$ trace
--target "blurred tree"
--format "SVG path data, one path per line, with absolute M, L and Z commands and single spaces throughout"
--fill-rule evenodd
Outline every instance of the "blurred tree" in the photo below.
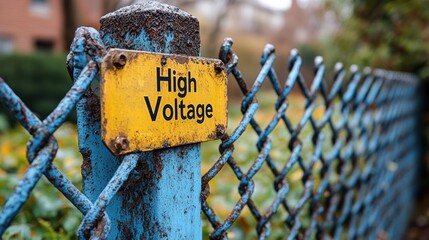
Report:
M 214 20 L 211 25 L 209 34 L 207 38 L 211 40 L 207 42 L 207 55 L 212 56 L 217 56 L 219 45 L 220 35 L 222 32 L 222 24 L 228 19 L 228 15 L 236 9 L 233 9 L 234 6 L 243 6 L 245 5 L 250 6 L 255 9 L 274 12 L 275 11 L 261 4 L 255 0 L 221 0 L 217 1 L 205 0 L 159 0 L 167 4 L 173 5 L 186 11 L 188 7 L 194 6 L 198 3 L 204 1 L 212 3 L 212 10 L 216 12 Z M 137 2 L 139 0 L 134 0 Z
M 422 79 L 429 79 L 429 7 L 429 0 L 383 0 L 379 1 L 365 0 L 326 0 L 327 8 L 333 8 L 344 21 L 343 27 L 329 43 L 329 48 L 324 48 L 329 52 L 325 53 L 328 58 L 342 61 L 347 64 L 354 63 L 376 67 L 410 72 L 414 72 Z
M 353 62 L 357 64 L 415 73 L 422 79 L 420 89 L 422 97 L 421 121 L 419 125 L 421 136 L 422 159 L 418 166 L 420 178 L 419 202 L 421 207 L 416 207 L 418 213 L 427 211 L 429 195 L 427 190 L 429 186 L 429 106 L 429 98 L 429 44 L 429 0 L 385 0 L 381 1 L 361 0 L 327 0 L 328 7 L 336 9 L 345 19 L 343 28 L 334 38 L 328 47 L 323 47 L 328 51 L 326 55 L 333 59 L 340 60 L 348 64 Z M 427 230 L 427 228 L 412 229 L 418 235 Z
M 74 32 L 77 26 L 75 13 L 76 11 L 75 5 L 74 5 L 72 0 L 63 0 L 63 4 L 64 22 L 64 29 L 65 49 L 68 50 L 71 44 L 74 37 Z
M 79 5 L 78 1 L 72 0 L 62 0 L 63 11 L 64 19 L 64 32 L 65 46 L 66 46 L 65 50 L 67 51 L 74 37 L 75 31 L 78 27 L 83 25 L 88 26 L 88 22 L 82 22 L 79 16 L 79 9 L 78 5 Z M 105 14 L 116 10 L 124 6 L 129 5 L 135 2 L 135 0 L 105 0 L 100 2 L 101 5 L 99 5 L 102 9 L 102 13 Z M 91 1 L 94 5 L 94 0 L 85 2 L 79 1 L 84 4 L 84 7 L 91 7 Z M 97 28 L 97 26 L 91 26 Z

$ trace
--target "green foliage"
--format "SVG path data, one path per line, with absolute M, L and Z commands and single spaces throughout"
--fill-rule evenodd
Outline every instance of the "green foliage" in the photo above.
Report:
M 384 68 L 394 70 L 412 72 L 420 76 L 421 80 L 429 78 L 429 63 L 427 60 L 429 56 L 429 17 L 428 0 L 411 0 L 407 1 L 397 0 L 382 1 L 360 0 L 350 0 L 346 1 L 338 0 L 328 0 L 326 5 L 335 9 L 340 16 L 346 12 L 345 9 L 351 10 L 351 15 L 345 17 L 342 29 L 324 48 L 330 60 L 342 61 L 348 65 L 354 63 L 363 66 L 367 65 L 374 68 Z
M 36 53 L 30 54 L 22 54 L 0 55 L 0 75 L 12 89 L 24 102 L 29 108 L 42 118 L 45 118 L 57 105 L 72 85 L 72 81 L 68 75 L 65 63 L 67 57 L 62 54 Z M 1 106 L 0 111 L 4 113 L 6 112 L 5 108 Z M 10 113 L 5 114 L 11 119 Z M 75 119 L 74 116 L 68 119 Z
M 43 176 L 30 195 L 29 199 L 24 205 L 11 225 L 2 237 L 4 240 L 11 239 L 75 239 L 77 230 L 82 218 L 81 213 L 57 190 Z M 3 206 L 7 198 L 9 197 L 27 169 L 28 163 L 25 157 L 26 151 L 26 144 L 29 139 L 29 136 L 22 127 L 17 127 L 0 136 L 0 206 Z M 77 187 L 81 186 L 80 164 L 80 155 L 77 151 L 77 135 L 75 126 L 69 124 L 65 124 L 55 133 L 59 146 L 58 152 L 54 162 Z
M 302 63 L 309 68 L 312 69 L 314 65 L 314 60 L 318 55 L 319 49 L 316 48 L 316 47 L 309 44 L 303 43 L 305 44 L 302 44 L 297 48 L 302 59 Z

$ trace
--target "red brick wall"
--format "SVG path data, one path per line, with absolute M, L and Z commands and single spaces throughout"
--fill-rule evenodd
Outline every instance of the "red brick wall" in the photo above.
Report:
M 99 24 L 100 19 L 103 14 L 103 0 L 74 0 L 74 3 L 77 10 L 76 14 L 77 22 L 80 25 L 97 28 L 96 29 L 98 30 L 100 26 L 100 22 Z
M 37 8 L 32 7 L 32 0 L 18 0 L 14 1 L 8 0 L 0 0 L 0 36 L 10 37 L 13 39 L 14 51 L 23 52 L 34 51 L 34 42 L 36 39 L 47 40 L 52 40 L 54 44 L 54 51 L 60 52 L 64 50 L 63 31 L 62 1 L 58 0 L 47 0 L 49 6 L 46 11 L 37 11 Z

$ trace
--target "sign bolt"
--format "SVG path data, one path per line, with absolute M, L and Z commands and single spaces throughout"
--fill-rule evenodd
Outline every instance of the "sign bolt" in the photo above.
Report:
M 117 151 L 119 152 L 119 151 L 127 149 L 129 145 L 129 142 L 127 138 L 123 136 L 119 136 L 117 137 L 116 137 L 114 145 Z
M 225 133 L 225 127 L 226 126 L 220 124 L 216 125 L 216 134 L 218 137 L 222 137 Z
M 216 64 L 215 62 L 214 68 L 216 73 L 218 74 L 222 72 L 223 70 L 223 66 L 221 62 L 217 62 Z
M 124 67 L 127 61 L 127 57 L 122 53 L 120 54 L 116 54 L 113 59 L 113 64 L 116 68 L 121 69 Z
M 162 66 L 166 65 L 167 61 L 165 56 L 164 55 L 161 59 L 161 64 Z

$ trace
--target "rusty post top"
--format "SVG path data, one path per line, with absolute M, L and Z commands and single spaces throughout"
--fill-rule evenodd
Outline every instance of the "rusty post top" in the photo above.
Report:
M 114 12 L 107 14 L 100 19 L 101 25 L 100 31 L 102 39 L 105 43 L 107 48 L 122 48 L 127 49 L 180 54 L 195 56 L 199 54 L 200 48 L 199 21 L 193 16 L 175 7 L 160 3 L 151 1 L 151 2 L 138 3 L 130 6 L 124 7 Z

